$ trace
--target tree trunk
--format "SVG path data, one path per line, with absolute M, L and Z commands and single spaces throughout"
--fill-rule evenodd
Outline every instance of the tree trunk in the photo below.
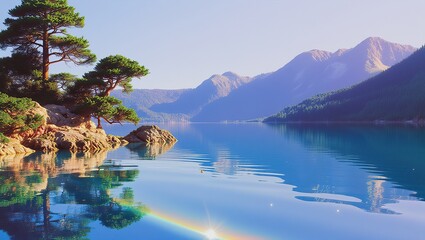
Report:
M 99 117 L 97 117 L 97 129 L 102 129 L 101 122 L 101 118 Z
M 106 96 L 110 96 L 111 91 L 115 88 L 112 87 L 110 87 L 106 89 L 104 95 Z
M 43 221 L 44 227 L 43 225 L 44 231 L 44 235 L 45 239 L 49 239 L 50 237 L 50 199 L 49 192 L 46 188 L 46 190 L 44 190 L 42 194 L 43 200 Z
M 42 77 L 44 81 L 47 81 L 49 77 L 49 64 L 50 66 L 49 58 L 49 54 L 48 33 L 46 29 L 43 33 L 43 55 L 42 53 L 43 62 Z

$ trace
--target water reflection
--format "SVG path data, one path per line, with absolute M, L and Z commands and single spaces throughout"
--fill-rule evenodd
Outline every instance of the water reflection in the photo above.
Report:
M 234 239 L 312 239 L 319 237 L 325 239 L 415 239 L 422 234 L 425 208 L 424 202 L 417 201 L 423 193 L 423 179 L 402 175 L 410 174 L 413 167 L 418 175 L 424 176 L 421 158 L 424 154 L 423 143 L 424 130 L 397 127 L 357 126 L 315 126 L 291 125 L 271 126 L 259 124 L 196 124 L 182 126 L 166 126 L 179 140 L 172 150 L 163 155 L 155 157 L 155 161 L 139 161 L 139 159 L 152 159 L 144 148 L 121 148 L 110 155 L 111 159 L 128 159 L 128 163 L 138 162 L 141 172 L 133 185 L 135 198 L 148 205 L 151 211 L 145 220 L 155 215 L 163 219 L 156 230 L 151 231 L 150 239 L 193 239 L 203 239 L 204 236 L 188 237 L 168 237 L 166 232 L 174 226 L 201 234 L 206 233 L 213 226 L 219 236 Z M 110 239 L 131 238 L 147 231 L 140 228 L 144 220 L 112 235 L 112 231 L 92 229 L 90 235 L 95 239 L 106 236 Z M 115 196 L 121 197 L 123 189 L 118 186 Z
M 135 153 L 139 158 L 147 160 L 148 159 L 152 160 L 156 158 L 158 156 L 163 154 L 168 151 L 173 147 L 175 143 L 171 143 L 159 144 L 160 143 L 151 144 L 147 145 L 143 143 L 132 143 L 125 146 L 128 149 L 133 153 Z
M 3 160 L 0 175 L 0 229 L 8 234 L 14 239 L 79 239 L 87 235 L 90 230 L 89 223 L 93 221 L 98 221 L 107 228 L 120 229 L 140 220 L 147 212 L 146 206 L 134 200 L 133 188 L 123 187 L 123 183 L 134 181 L 140 172 L 136 169 L 117 169 L 99 168 L 103 163 L 106 157 L 106 152 L 94 154 L 78 154 L 66 152 L 61 152 L 57 154 L 37 154 L 19 159 L 19 157 Z M 112 194 L 113 189 L 120 194 Z
M 298 199 L 323 202 L 336 202 L 354 206 L 370 212 L 383 213 L 396 213 L 385 208 L 387 204 L 400 200 L 425 199 L 425 147 L 425 129 L 420 128 L 395 126 L 307 125 L 219 124 L 195 124 L 181 129 L 177 126 L 167 126 L 180 140 L 176 145 L 175 150 L 186 152 L 185 156 L 193 156 L 193 161 L 198 161 L 205 171 L 234 176 L 250 174 L 264 177 L 265 182 L 277 176 L 283 180 L 278 182 L 294 186 L 294 191 L 300 193 Z M 346 201 L 334 200 L 339 195 L 351 197 L 357 201 Z
M 373 212 L 379 212 L 392 213 L 382 207 L 386 204 L 402 199 L 408 199 L 417 198 L 424 201 L 425 195 L 425 147 L 425 129 L 411 126 L 367 126 L 361 125 L 357 126 L 345 125 L 273 125 L 272 128 L 280 133 L 283 138 L 300 142 L 315 155 L 329 156 L 337 161 L 341 165 L 328 168 L 321 166 L 321 170 L 325 171 L 314 179 L 318 186 L 328 186 L 324 188 L 311 188 L 307 177 L 296 177 L 290 173 L 285 176 L 286 183 L 298 185 L 296 191 L 305 192 L 319 191 L 337 193 L 360 198 L 362 203 L 350 203 Z M 343 169 L 342 163 L 348 166 L 353 165 L 367 171 L 363 174 L 350 171 L 337 172 Z M 300 197 L 300 199 L 316 201 L 324 199 L 305 198 Z M 328 163 L 324 159 L 320 164 L 312 163 L 316 166 Z M 330 178 L 335 178 L 330 185 L 326 185 Z M 306 176 L 310 176 L 309 168 L 306 168 Z M 339 181 L 334 181 L 336 177 Z

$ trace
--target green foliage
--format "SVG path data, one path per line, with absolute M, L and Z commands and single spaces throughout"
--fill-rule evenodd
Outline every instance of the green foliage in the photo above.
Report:
M 35 196 L 35 192 L 26 184 L 22 184 L 21 182 L 17 182 L 13 173 L 5 173 L 0 176 L 0 207 L 7 207 L 13 205 L 20 204 L 24 204 L 31 200 Z
M 77 65 L 90 64 L 96 60 L 96 56 L 88 49 L 89 45 L 88 39 L 80 38 L 67 34 L 63 37 L 59 37 L 55 36 L 50 37 L 50 44 L 51 48 L 55 49 L 59 49 L 62 51 L 53 53 L 54 54 L 50 56 L 56 56 L 59 60 L 56 61 L 65 61 L 72 62 Z
M 116 108 L 116 112 L 114 115 L 114 121 L 118 123 L 126 121 L 132 123 L 137 124 L 140 120 L 137 114 L 134 109 L 131 109 L 124 106 L 120 104 Z
M 28 185 L 33 186 L 31 185 L 42 183 L 43 180 L 41 174 L 39 173 L 35 173 L 31 175 L 25 177 L 25 181 Z
M 423 47 L 405 60 L 380 74 L 366 81 L 346 89 L 326 94 L 319 95 L 306 100 L 299 104 L 285 109 L 276 115 L 265 120 L 267 122 L 296 121 L 301 121 L 305 122 L 314 121 L 365 121 L 369 122 L 378 120 L 393 121 L 420 120 L 425 120 L 425 48 Z
M 135 61 L 129 59 L 119 55 L 107 57 L 103 59 L 96 65 L 95 70 L 85 74 L 83 79 L 75 81 L 74 85 L 68 88 L 67 92 L 70 99 L 78 105 L 76 112 L 85 115 L 90 115 L 98 120 L 98 128 L 102 128 L 101 123 L 101 119 L 105 120 L 109 124 L 125 122 L 129 122 L 137 124 L 139 122 L 139 118 L 134 110 L 123 106 L 121 101 L 116 98 L 109 96 L 111 91 L 118 86 L 122 87 L 124 92 L 129 92 L 132 90 L 131 79 L 134 77 L 141 77 L 148 74 L 148 70 L 141 66 Z
M 123 190 L 123 191 L 120 195 L 120 197 L 125 204 L 129 205 L 134 203 L 134 193 L 132 188 L 128 187 L 124 187 Z
M 84 75 L 84 78 L 95 83 L 104 82 L 100 89 L 101 95 L 105 96 L 109 96 L 111 91 L 118 86 L 122 87 L 124 92 L 128 93 L 132 91 L 131 78 L 140 78 L 148 74 L 148 69 L 141 65 L 136 61 L 131 60 L 123 56 L 119 55 L 114 55 L 116 56 L 111 56 L 101 59 L 99 63 L 96 66 L 94 70 Z
M 102 128 L 100 120 L 101 118 L 110 124 L 114 123 L 129 122 L 136 124 L 140 121 L 135 111 L 132 109 L 127 108 L 123 106 L 121 100 L 114 97 L 106 96 L 94 96 L 92 97 L 88 97 L 83 104 L 79 106 L 77 112 L 81 114 L 90 115 L 98 120 L 98 128 Z
M 28 49 L 25 51 L 16 51 L 9 57 L 0 58 L 0 91 L 4 92 L 17 97 L 22 95 L 23 88 L 25 84 L 33 79 L 41 76 L 37 70 L 41 68 L 41 63 L 39 53 L 34 49 Z
M 116 229 L 122 229 L 126 227 L 135 222 L 139 221 L 145 214 L 138 209 L 134 207 L 121 206 L 117 204 L 111 207 L 107 206 L 102 207 L 97 210 L 101 213 L 99 219 L 103 225 L 109 228 Z
M 28 114 L 28 111 L 35 107 L 35 103 L 31 99 L 25 98 L 18 98 L 10 97 L 4 93 L 0 93 L 0 132 L 7 136 L 13 134 L 25 131 L 32 129 L 37 129 L 43 122 L 43 117 L 38 114 Z
M 143 205 L 135 203 L 133 190 L 128 187 L 124 187 L 122 193 L 119 198 L 112 198 L 110 195 L 110 189 L 115 188 L 122 185 L 123 182 L 133 182 L 139 173 L 139 170 L 113 171 L 106 169 L 103 171 L 95 171 L 87 173 L 89 177 L 81 178 L 74 175 L 68 176 L 57 183 L 65 182 L 64 187 L 65 190 L 75 197 L 73 200 L 80 204 L 84 204 L 89 206 L 89 210 L 85 217 L 88 217 L 93 220 L 99 220 L 105 227 L 116 229 L 122 229 L 139 220 L 146 214 L 147 208 Z
M 62 95 L 59 90 L 56 82 L 40 80 L 40 78 L 35 80 L 26 82 L 23 86 L 22 89 L 18 95 L 20 97 L 24 96 L 30 98 L 35 101 L 42 105 L 49 104 L 57 104 L 61 102 L 61 97 Z
M 57 84 L 57 88 L 65 92 L 71 87 L 74 85 L 77 80 L 77 78 L 76 76 L 69 73 L 61 73 L 57 74 L 52 74 L 49 79 L 50 82 L 54 82 Z
M 10 141 L 4 134 L 0 132 L 0 143 L 8 143 Z
M 0 32 L 0 49 L 12 48 L 12 56 L 0 59 L 0 91 L 14 97 L 28 97 L 42 104 L 58 104 L 63 103 L 76 106 L 79 113 L 92 116 L 98 119 L 98 127 L 101 127 L 100 118 L 109 123 L 120 123 L 125 121 L 135 123 L 140 120 L 134 110 L 124 107 L 120 101 L 109 97 L 111 91 L 119 86 L 127 93 L 132 91 L 131 78 L 139 78 L 148 74 L 148 70 L 135 61 L 131 60 L 120 55 L 110 56 L 103 59 L 97 64 L 94 70 L 84 75 L 84 79 L 79 79 L 68 73 L 62 73 L 49 76 L 49 65 L 61 62 L 71 62 L 78 65 L 91 63 L 95 62 L 96 56 L 88 49 L 89 44 L 86 39 L 68 34 L 67 29 L 74 27 L 80 28 L 84 26 L 84 20 L 66 0 L 22 0 L 20 4 L 9 11 L 10 17 L 4 21 L 6 29 Z M 0 113 L 1 125 L 0 130 L 7 131 L 6 135 L 14 132 L 37 127 L 38 116 L 27 116 L 4 111 Z
M 91 113 L 93 117 L 97 118 L 99 117 L 108 119 L 112 119 L 116 111 L 115 106 L 121 103 L 121 101 L 113 97 L 103 97 L 95 96 L 93 97 L 87 98 L 84 107 L 84 111 L 87 111 Z
M 7 28 L 0 32 L 0 48 L 4 49 L 10 47 L 17 51 L 21 51 L 29 49 L 35 49 L 39 52 L 42 63 L 42 69 L 38 69 L 42 72 L 42 80 L 48 80 L 49 70 L 49 65 L 63 61 L 78 64 L 91 63 L 95 61 L 95 55 L 88 50 L 88 42 L 83 38 L 74 37 L 66 32 L 67 28 L 74 27 L 80 28 L 84 26 L 84 17 L 79 16 L 73 7 L 69 6 L 66 0 L 22 0 L 22 3 L 9 11 L 11 18 L 7 18 L 4 22 Z
M 84 103 L 86 99 L 95 95 L 99 95 L 100 93 L 99 89 L 101 89 L 104 85 L 102 81 L 90 81 L 86 79 L 75 79 L 77 80 L 73 82 L 73 84 L 68 87 L 65 94 L 64 93 L 65 101 L 66 102 L 71 102 L 76 104 L 77 105 Z

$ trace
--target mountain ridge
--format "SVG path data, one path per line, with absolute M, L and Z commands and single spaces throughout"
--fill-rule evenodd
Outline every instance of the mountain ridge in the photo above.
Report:
M 134 89 L 133 93 L 127 94 L 124 93 L 120 90 L 116 90 L 112 91 L 111 95 L 123 101 L 123 104 L 126 106 L 134 109 L 138 115 L 143 121 L 152 122 L 184 121 L 189 121 L 189 116 L 182 114 L 171 114 L 157 113 L 149 109 L 154 105 L 163 103 L 167 103 L 175 101 L 184 93 L 192 89 L 162 90 L 164 89 Z
M 286 108 L 277 114 L 266 119 L 265 122 L 285 122 L 290 121 L 313 122 L 322 121 L 329 122 L 338 121 L 342 122 L 351 121 L 363 121 L 367 122 L 376 121 L 425 121 L 425 109 L 422 108 L 425 104 L 425 77 L 425 48 L 422 47 L 406 59 L 378 75 L 351 87 L 333 92 L 318 95 L 291 107 Z
M 333 53 L 316 49 L 305 52 L 298 55 L 283 67 L 261 79 L 254 80 L 232 92 L 227 96 L 207 105 L 190 120 L 195 122 L 210 121 L 235 121 L 257 119 L 272 115 L 286 107 L 300 102 L 319 93 L 323 93 L 351 86 L 367 79 L 395 64 L 411 54 L 417 48 L 407 45 L 392 43 L 377 37 L 371 37 L 364 40 L 351 49 L 340 49 Z
M 173 102 L 154 105 L 150 109 L 156 112 L 167 113 L 181 113 L 189 115 L 193 115 L 200 111 L 205 106 L 221 98 L 226 97 L 229 93 L 252 80 L 250 77 L 240 76 L 235 73 L 229 71 L 222 74 L 215 74 L 206 80 L 205 80 L 196 88 L 186 92 L 181 95 L 180 98 Z

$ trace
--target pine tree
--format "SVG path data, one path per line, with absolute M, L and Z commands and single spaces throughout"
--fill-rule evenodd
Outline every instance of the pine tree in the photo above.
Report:
M 96 59 L 95 55 L 88 49 L 89 45 L 87 40 L 81 37 L 76 37 L 67 33 L 67 28 L 76 27 L 81 29 L 84 25 L 84 18 L 75 12 L 75 8 L 68 5 L 67 0 L 22 0 L 21 4 L 8 11 L 11 18 L 7 18 L 4 22 L 7 28 L 0 32 L 0 48 L 4 49 L 11 47 L 16 52 L 32 49 L 39 51 L 42 62 L 42 79 L 46 81 L 49 79 L 49 69 L 50 65 L 60 62 L 71 62 L 78 65 L 93 63 Z
M 123 88 L 123 92 L 128 93 L 132 91 L 132 87 L 131 82 L 132 78 L 139 78 L 145 76 L 150 72 L 145 67 L 140 65 L 138 62 L 125 57 L 120 55 L 115 55 L 113 56 L 109 56 L 100 60 L 93 71 L 85 74 L 84 77 L 86 79 L 93 82 L 103 82 L 103 87 L 101 95 L 105 96 L 109 96 L 112 90 L 119 86 Z

